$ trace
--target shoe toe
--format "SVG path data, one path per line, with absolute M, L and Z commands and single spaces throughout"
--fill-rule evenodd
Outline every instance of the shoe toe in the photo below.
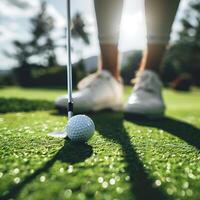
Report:
M 164 114 L 165 108 L 164 104 L 163 103 L 160 99 L 155 99 L 157 98 L 150 100 L 146 99 L 138 100 L 136 96 L 133 98 L 129 99 L 129 100 L 124 107 L 125 114 L 126 113 L 128 113 L 151 116 L 162 116 Z
M 61 107 L 66 108 L 67 106 L 67 96 L 61 96 L 57 98 L 54 103 L 55 107 Z

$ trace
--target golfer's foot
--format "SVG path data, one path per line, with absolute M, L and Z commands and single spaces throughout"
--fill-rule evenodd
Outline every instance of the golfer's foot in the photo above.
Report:
M 144 70 L 141 74 L 138 75 L 137 81 L 134 87 L 133 92 L 130 96 L 127 103 L 126 104 L 124 110 L 126 115 L 141 115 L 149 117 L 161 117 L 164 115 L 165 107 L 161 92 L 162 83 L 161 82 L 157 74 L 152 71 L 148 70 Z
M 78 113 L 85 112 L 90 112 L 102 110 L 106 109 L 117 110 L 121 110 L 122 108 L 123 87 L 122 84 L 117 81 L 108 71 L 103 70 L 101 72 L 90 75 L 79 82 L 78 87 L 78 91 L 72 94 L 74 105 L 74 111 Z M 67 108 L 67 96 L 61 96 L 56 99 L 55 104 L 56 108 L 61 111 L 66 110 Z

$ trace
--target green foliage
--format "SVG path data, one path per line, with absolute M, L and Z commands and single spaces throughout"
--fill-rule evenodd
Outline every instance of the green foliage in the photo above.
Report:
M 32 61 L 31 61 L 35 56 L 39 57 L 39 63 L 36 64 L 41 64 L 48 67 L 53 66 L 57 64 L 56 56 L 54 51 L 56 46 L 54 41 L 51 36 L 54 26 L 53 18 L 47 14 L 46 9 L 46 3 L 42 1 L 40 11 L 30 20 L 31 24 L 30 36 L 30 40 L 26 41 L 21 41 L 17 40 L 13 41 L 13 44 L 16 51 L 16 53 L 12 54 L 5 52 L 7 56 L 13 57 L 18 63 L 18 67 L 22 68 L 25 67 L 29 67 L 27 66 L 34 62 Z
M 89 45 L 90 43 L 89 37 L 89 33 L 87 32 L 85 28 L 86 26 L 84 21 L 80 13 L 79 13 L 75 14 L 75 15 L 72 20 L 72 37 L 76 39 L 81 38 L 86 45 Z
M 56 57 L 54 52 L 55 46 L 56 46 L 54 41 L 51 37 L 51 34 L 54 29 L 54 23 L 53 18 L 46 13 L 46 4 L 44 1 L 41 5 L 41 9 L 39 13 L 34 17 L 31 20 L 32 27 L 31 32 L 31 33 L 33 36 L 31 41 L 30 42 L 30 48 L 32 48 L 33 54 L 34 55 L 40 56 L 45 60 L 41 63 L 47 63 L 42 65 L 51 67 L 57 64 Z
M 171 46 L 166 56 L 163 77 L 165 81 L 170 81 L 174 79 L 178 76 L 183 73 L 187 73 L 190 74 L 193 80 L 193 84 L 198 85 L 200 86 L 200 64 L 199 66 L 200 60 L 200 20 L 200 1 L 198 0 L 196 1 L 191 1 L 190 5 L 184 16 L 181 21 L 182 25 L 182 29 L 179 34 L 179 38 L 174 45 Z
M 54 29 L 54 23 L 52 17 L 49 16 L 46 11 L 46 3 L 41 3 L 41 8 L 39 12 L 30 20 L 31 24 L 30 37 L 31 39 L 25 42 L 19 41 L 12 41 L 16 51 L 16 54 L 10 54 L 6 51 L 7 56 L 13 57 L 18 63 L 18 67 L 13 70 L 14 80 L 16 80 L 11 83 L 27 87 L 34 87 L 38 86 L 43 87 L 60 86 L 64 87 L 66 84 L 66 68 L 58 66 L 55 54 L 55 47 L 56 49 L 55 41 L 51 37 L 52 32 Z M 82 17 L 78 12 L 74 17 L 72 21 L 73 26 L 72 29 L 72 37 L 77 40 L 78 39 L 82 39 L 85 44 L 89 45 L 90 42 L 88 33 L 85 29 L 85 25 L 86 26 Z M 73 86 L 75 87 L 80 80 L 86 75 L 82 58 L 76 65 L 73 70 Z M 40 60 L 38 62 L 34 61 L 34 57 Z M 76 51 L 80 53 L 80 49 Z M 61 47 L 65 47 L 63 44 Z
M 13 73 L 16 78 L 16 81 L 18 85 L 25 86 L 31 86 L 31 68 L 30 64 L 24 63 L 23 67 L 20 67 L 13 69 Z
M 34 87 L 35 86 L 46 87 L 59 86 L 63 86 L 63 88 L 66 84 L 66 69 L 63 67 L 54 67 L 48 68 L 37 66 L 39 67 L 34 66 L 31 70 L 31 78 L 32 82 L 31 82 L 30 86 Z
M 57 96 L 58 96 L 62 95 L 66 93 L 66 88 L 59 88 L 55 87 L 51 88 L 35 88 L 9 87 L 4 87 L 0 88 L 0 97 L 9 99 L 11 98 L 24 99 L 24 98 L 28 100 L 45 100 L 53 102 Z
M 144 200 L 148 199 L 163 200 L 173 200 L 177 199 L 186 200 L 199 200 L 200 174 L 200 167 L 199 154 L 200 144 L 199 140 L 200 126 L 200 109 L 199 105 L 200 97 L 200 91 L 195 89 L 189 93 L 177 93 L 165 89 L 164 94 L 168 108 L 167 117 L 161 120 L 125 120 L 122 113 L 114 113 L 106 112 L 89 115 L 94 121 L 96 126 L 96 130 L 95 134 L 87 144 L 74 144 L 67 140 L 48 137 L 47 133 L 56 130 L 62 130 L 66 124 L 66 117 L 53 114 L 50 107 L 50 111 L 22 112 L 0 114 L 0 199 L 39 200 L 44 198 L 51 200 L 57 199 L 61 200 L 68 199 L 95 199 Z M 28 100 L 26 104 L 32 104 L 32 100 L 45 98 L 52 100 L 54 96 L 59 95 L 65 90 L 45 90 L 10 88 L 5 89 L 1 89 L 0 96 L 10 96 L 15 97 L 26 96 Z M 132 88 L 126 86 L 125 90 L 126 99 Z
M 14 81 L 12 75 L 3 75 L 5 76 L 0 76 L 0 87 L 5 86 L 9 86 L 13 85 Z
M 53 103 L 54 102 L 43 100 L 28 100 L 24 98 L 25 99 L 13 98 L 0 98 L 0 113 L 14 112 L 25 111 L 25 112 L 37 110 L 50 110 L 54 108 Z
M 14 73 L 16 78 L 16 82 L 21 86 L 28 87 L 65 87 L 67 82 L 67 77 L 66 66 L 57 66 L 48 68 L 46 67 L 35 65 L 27 65 L 26 67 L 14 69 Z M 78 82 L 83 78 L 84 78 L 86 74 L 84 66 L 84 64 L 81 59 L 74 67 L 73 65 L 73 87 L 76 87 Z

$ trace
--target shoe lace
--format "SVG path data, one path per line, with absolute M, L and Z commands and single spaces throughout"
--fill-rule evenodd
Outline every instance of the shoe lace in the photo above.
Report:
M 139 78 L 138 83 L 137 82 L 134 88 L 135 91 L 140 90 L 144 90 L 152 93 L 156 93 L 157 90 L 156 89 L 157 87 L 161 87 L 161 83 L 153 76 L 147 75 L 149 76 L 142 76 L 142 74 Z

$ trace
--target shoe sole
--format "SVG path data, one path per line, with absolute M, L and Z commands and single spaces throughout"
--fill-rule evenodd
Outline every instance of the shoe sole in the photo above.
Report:
M 123 111 L 123 105 L 118 105 L 114 106 L 105 108 L 97 108 L 96 110 L 84 111 L 78 111 L 80 112 L 76 111 L 75 109 L 74 113 L 78 114 L 79 113 L 79 114 L 84 113 L 94 113 L 107 111 L 116 112 Z M 67 111 L 68 111 L 66 107 L 59 106 L 55 105 L 55 108 L 58 112 L 64 114 L 62 113 L 67 113 Z

